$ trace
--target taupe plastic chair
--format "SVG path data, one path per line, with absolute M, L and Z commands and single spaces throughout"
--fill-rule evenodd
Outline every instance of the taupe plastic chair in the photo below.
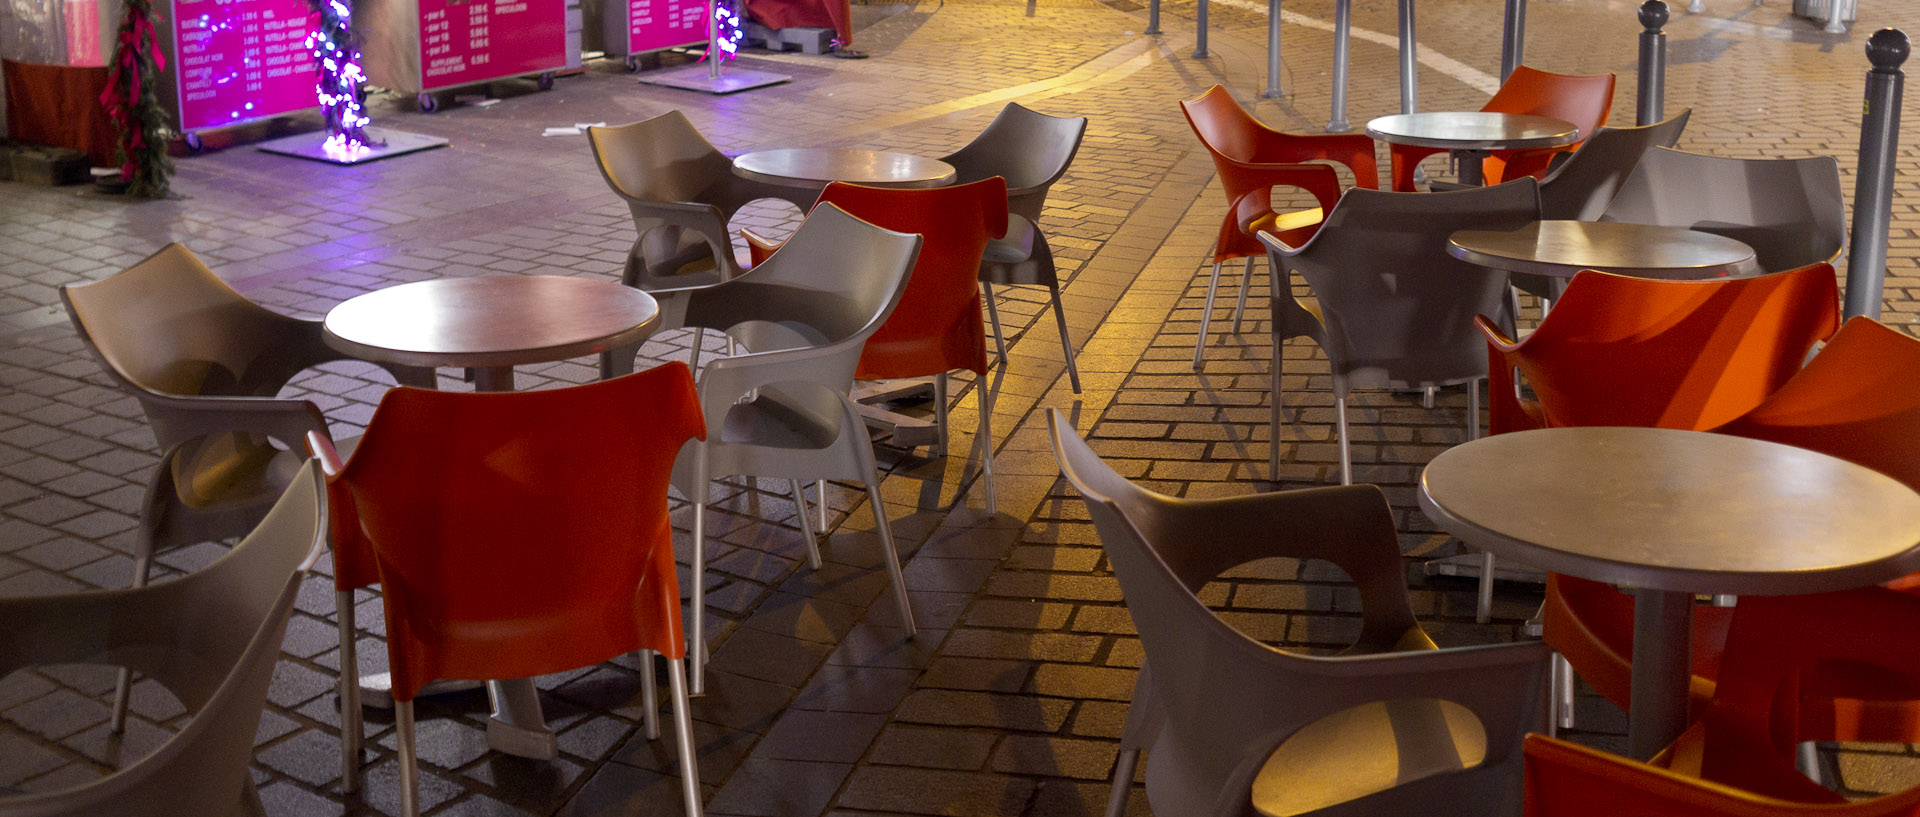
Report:
M 302 465 L 306 434 L 328 434 L 325 419 L 313 402 L 275 397 L 298 372 L 324 362 L 349 358 L 325 345 L 321 322 L 291 318 L 257 305 L 227 285 L 186 248 L 177 242 L 102 282 L 65 286 L 60 292 L 76 331 L 120 388 L 141 402 L 162 454 L 142 501 L 132 586 L 145 586 L 153 555 L 169 548 L 245 535 L 277 499 Z M 432 371 L 387 367 L 399 382 L 432 386 Z M 111 722 L 116 731 L 123 726 L 128 679 L 123 674 Z
M 705 512 L 712 479 L 736 474 L 788 479 L 813 568 L 820 566 L 820 554 L 801 489 L 802 480 L 841 480 L 865 483 L 901 621 L 910 637 L 915 628 L 890 527 L 878 488 L 879 479 L 870 436 L 848 393 L 865 342 L 894 311 L 919 253 L 922 237 L 877 228 L 828 203 L 819 204 L 778 252 L 737 278 L 712 287 L 659 292 L 665 327 L 703 327 L 725 331 L 744 352 L 712 361 L 699 375 L 699 392 L 709 438 L 687 445 L 674 466 L 674 486 L 694 503 L 689 659 L 693 694 L 704 692 L 705 635 L 704 622 Z
M 732 217 L 752 200 L 771 198 L 789 201 L 805 213 L 813 204 L 814 192 L 752 181 L 732 173 L 732 160 L 707 141 L 681 112 L 674 110 L 651 119 L 620 126 L 587 128 L 597 165 L 610 188 L 628 204 L 638 234 L 623 269 L 622 284 L 647 291 L 718 283 L 738 275 L 742 270 L 735 257 L 727 226 Z M 632 348 L 603 355 L 603 376 L 632 372 Z M 608 360 L 624 360 L 625 369 L 608 369 Z M 697 369 L 700 339 L 696 334 L 693 356 Z
M 1147 751 L 1146 794 L 1158 817 L 1211 817 L 1215 815 L 1406 814 L 1519 815 L 1522 737 L 1542 721 L 1548 649 L 1538 642 L 1437 649 L 1410 611 L 1397 535 L 1386 499 L 1376 486 L 1328 487 L 1205 500 L 1185 500 L 1145 491 L 1112 471 L 1073 430 L 1065 413 L 1048 411 L 1049 434 L 1064 473 L 1084 498 L 1145 649 L 1113 775 L 1108 817 L 1123 816 L 1140 751 Z M 1210 580 L 1233 567 L 1268 557 L 1326 560 L 1341 568 L 1356 584 L 1363 614 L 1356 644 L 1337 655 L 1307 655 L 1270 647 L 1232 628 L 1194 595 Z
M 1778 272 L 1836 260 L 1847 242 L 1847 225 L 1837 161 L 1830 156 L 1793 159 L 1732 159 L 1658 148 L 1647 151 L 1598 220 L 1683 227 L 1733 238 L 1751 246 L 1763 271 Z
M 179 579 L 152 587 L 0 599 L 0 678 L 24 667 L 82 663 L 128 666 L 164 685 L 193 715 L 184 727 L 149 755 L 108 776 L 79 787 L 48 793 L 0 796 L 0 814 L 6 817 L 231 815 L 264 813 L 249 770 L 256 731 L 288 621 L 301 584 L 325 544 L 326 499 L 316 465 L 299 467 L 285 491 L 254 531 L 213 564 Z
M 998 354 L 1004 366 L 1006 347 L 992 288 L 993 284 L 1047 286 L 1056 317 L 1073 393 L 1081 390 L 1072 344 L 1062 306 L 1056 266 L 1047 238 L 1038 225 L 1050 186 L 1062 177 L 1077 153 L 1088 123 L 1085 117 L 1057 117 L 1039 113 L 1010 102 L 977 138 L 942 160 L 956 167 L 958 185 L 1000 176 L 1006 180 L 1010 215 L 1006 237 L 990 241 L 979 273 Z
M 1290 247 L 1264 230 L 1257 236 L 1268 249 L 1274 297 L 1270 469 L 1277 479 L 1281 414 L 1282 342 L 1290 337 L 1311 337 L 1329 357 L 1335 400 L 1342 484 L 1352 484 L 1350 444 L 1345 407 L 1352 388 L 1420 389 L 1461 384 L 1468 385 L 1467 437 L 1479 436 L 1479 380 L 1486 377 L 1488 361 L 1483 340 L 1473 326 L 1474 315 L 1485 314 L 1512 326 L 1507 273 L 1453 259 L 1445 250 L 1450 234 L 1461 229 L 1513 229 L 1539 219 L 1538 182 L 1529 176 L 1495 186 L 1454 192 L 1400 193 L 1354 188 L 1345 192 L 1318 232 L 1299 247 Z M 1306 303 L 1293 296 L 1288 274 L 1297 270 L 1312 287 L 1316 303 Z

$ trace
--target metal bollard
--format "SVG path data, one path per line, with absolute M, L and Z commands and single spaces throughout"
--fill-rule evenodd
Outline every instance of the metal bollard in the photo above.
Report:
M 1269 33 L 1267 71 L 1267 86 L 1262 95 L 1265 98 L 1277 98 L 1284 95 L 1280 77 L 1282 69 L 1281 50 L 1281 0 L 1269 0 Z
M 1417 48 L 1414 0 L 1398 0 L 1399 20 L 1399 40 L 1401 113 L 1408 114 L 1416 112 L 1418 95 L 1417 84 Z
M 1873 67 L 1867 75 L 1851 237 L 1849 247 L 1844 310 L 1846 317 L 1863 316 L 1880 318 L 1885 274 L 1895 153 L 1897 146 L 1904 77 L 1900 67 L 1910 54 L 1909 37 L 1899 29 L 1885 28 L 1872 34 L 1865 51 Z
M 1644 29 L 1639 39 L 1637 126 L 1646 126 L 1663 120 L 1665 67 L 1667 47 L 1666 36 L 1662 29 L 1669 19 L 1669 7 L 1661 0 L 1648 0 L 1639 7 L 1638 18 Z
M 1329 133 L 1342 133 L 1352 128 L 1347 118 L 1347 92 L 1351 7 L 1352 0 L 1336 0 L 1335 13 L 1335 24 L 1334 65 L 1332 82 L 1331 113 L 1326 129 Z
M 1160 27 L 1160 0 L 1150 0 L 1149 7 L 1149 18 L 1147 27 L 1144 33 L 1148 35 L 1158 35 L 1162 33 Z
M 1524 47 L 1526 0 L 1506 0 L 1504 15 L 1501 75 L 1503 84 L 1516 67 L 1524 62 Z
M 1191 57 L 1197 59 L 1203 59 L 1208 57 L 1207 43 L 1208 39 L 1208 17 L 1209 5 L 1208 0 L 1198 0 L 1197 7 L 1197 31 L 1196 48 Z

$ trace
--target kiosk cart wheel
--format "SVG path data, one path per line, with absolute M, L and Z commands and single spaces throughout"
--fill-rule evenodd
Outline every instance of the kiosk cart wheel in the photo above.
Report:
M 183 135 L 183 141 L 186 147 L 191 153 L 196 154 L 201 153 L 205 147 L 203 140 L 195 133 L 190 132 Z
M 624 59 L 625 69 L 627 73 L 636 73 L 641 70 L 642 65 L 640 55 L 636 54 L 630 54 Z
M 537 78 L 537 86 L 540 91 L 548 91 L 552 89 L 554 82 L 554 73 L 550 71 L 539 74 Z
M 431 93 L 418 93 L 416 99 L 418 110 L 423 113 L 432 113 L 438 110 L 439 106 L 437 100 Z

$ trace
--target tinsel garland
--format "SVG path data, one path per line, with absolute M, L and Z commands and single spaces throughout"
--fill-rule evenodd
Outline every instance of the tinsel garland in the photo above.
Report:
M 157 33 L 159 18 L 150 0 L 126 0 L 123 19 L 119 28 L 106 88 L 99 100 L 119 132 L 118 156 L 121 161 L 121 179 L 129 183 L 128 194 L 157 199 L 166 196 L 173 165 L 166 152 L 168 116 L 159 98 L 159 73 L 164 66 Z
M 317 92 L 325 120 L 328 137 L 323 148 L 330 154 L 348 160 L 356 159 L 378 144 L 364 131 L 371 119 L 364 114 L 366 76 L 359 65 L 360 57 L 351 24 L 351 7 L 347 0 L 308 0 L 319 21 L 305 43 L 316 58 Z

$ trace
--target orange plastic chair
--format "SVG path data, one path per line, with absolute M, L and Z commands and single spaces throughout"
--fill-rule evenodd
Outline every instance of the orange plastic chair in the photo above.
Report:
M 1651 280 L 1591 271 L 1579 272 L 1537 330 L 1520 341 L 1511 340 L 1487 317 L 1476 320 L 1490 350 L 1490 426 L 1493 433 L 1549 426 L 1635 426 L 1703 430 L 1726 423 L 1752 409 L 1792 377 L 1814 345 L 1832 334 L 1839 322 L 1837 285 L 1832 267 L 1823 263 L 1771 275 L 1691 281 Z M 1522 401 L 1512 373 L 1517 367 L 1537 397 Z
M 1523 150 L 1495 151 L 1482 162 L 1486 183 L 1493 184 L 1526 175 L 1541 177 L 1545 175 L 1554 156 L 1560 153 L 1573 151 L 1599 127 L 1605 124 L 1610 110 L 1615 84 L 1615 75 L 1566 75 L 1547 72 L 1521 65 L 1516 67 L 1482 111 L 1547 116 L 1567 121 L 1577 126 L 1580 141 L 1561 147 Z M 1413 174 L 1419 161 L 1443 149 L 1396 145 L 1390 145 L 1392 185 L 1395 191 L 1411 192 L 1416 190 Z
M 947 372 L 958 368 L 975 372 L 980 411 L 975 444 L 980 448 L 986 502 L 990 511 L 997 508 L 993 486 L 991 422 L 993 390 L 989 381 L 985 321 L 977 273 L 989 240 L 1006 234 L 1008 209 L 1005 180 L 996 176 L 979 182 L 934 189 L 886 189 L 835 182 L 826 187 L 818 201 L 835 204 L 858 218 L 885 229 L 923 235 L 922 248 L 899 304 L 881 328 L 868 340 L 854 375 L 861 380 L 935 376 L 935 407 L 939 432 L 938 452 L 945 454 L 948 437 Z
M 336 589 L 343 593 L 377 582 L 382 586 L 406 815 L 418 815 L 412 699 L 434 679 L 519 679 L 582 667 L 637 649 L 648 659 L 642 695 L 651 701 L 651 653 L 664 654 L 668 665 L 685 804 L 689 817 L 700 815 L 698 778 L 686 697 L 685 644 L 667 498 L 670 470 L 682 445 L 706 434 L 689 368 L 676 362 L 622 378 L 564 389 L 511 393 L 451 393 L 399 387 L 383 397 L 350 461 L 330 467 Z M 350 641 L 343 650 L 342 674 L 355 673 Z M 346 701 L 343 721 L 358 722 L 358 701 Z M 651 706 L 647 706 L 648 735 L 658 734 Z
M 1378 174 L 1372 139 L 1362 134 L 1289 134 L 1269 128 L 1240 106 L 1225 88 L 1217 84 L 1199 97 L 1180 103 L 1188 122 L 1211 156 L 1230 205 L 1220 228 L 1194 356 L 1194 366 L 1199 369 L 1223 262 L 1245 256 L 1247 264 L 1235 313 L 1235 329 L 1238 333 L 1256 258 L 1265 255 L 1265 247 L 1253 237 L 1261 230 L 1274 234 L 1290 246 L 1299 246 L 1313 235 L 1344 191 L 1333 165 L 1311 163 L 1318 159 L 1346 165 L 1354 177 L 1353 186 L 1378 189 Z M 1275 187 L 1301 188 L 1315 197 L 1319 207 L 1281 214 L 1273 209 L 1271 194 Z
M 1865 684 L 1887 695 L 1920 699 L 1920 656 L 1903 647 L 1920 637 L 1920 599 L 1875 588 L 1801 596 L 1744 598 L 1737 608 L 1728 641 L 1724 678 L 1700 720 L 1649 765 L 1536 736 L 1527 739 L 1526 813 L 1531 817 L 1584 817 L 1588 815 L 1835 815 L 1843 817 L 1920 814 L 1920 789 L 1854 803 L 1798 774 L 1792 761 L 1796 743 L 1823 737 L 1818 710 L 1839 691 L 1856 692 Z

